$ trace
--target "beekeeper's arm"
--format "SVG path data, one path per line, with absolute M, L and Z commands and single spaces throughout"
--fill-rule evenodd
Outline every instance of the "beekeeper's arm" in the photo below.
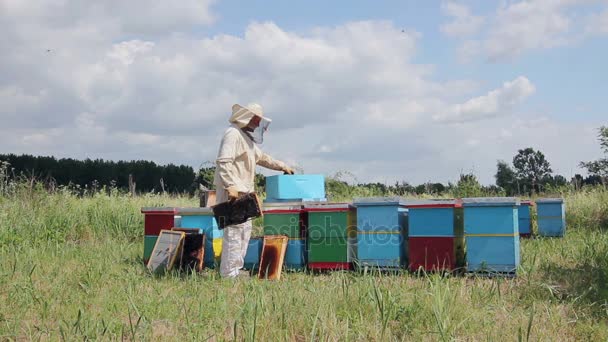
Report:
M 256 164 L 270 169 L 278 171 L 282 171 L 288 174 L 294 174 L 294 171 L 288 166 L 284 162 L 274 159 L 269 155 L 265 153 L 257 146 L 255 146 Z
M 231 200 L 238 197 L 238 189 L 237 185 L 241 182 L 236 178 L 234 168 L 234 163 L 237 153 L 239 132 L 235 130 L 229 130 L 223 137 L 220 146 L 219 152 L 216 161 L 216 166 L 218 169 L 218 173 L 224 188 L 228 193 L 228 195 Z

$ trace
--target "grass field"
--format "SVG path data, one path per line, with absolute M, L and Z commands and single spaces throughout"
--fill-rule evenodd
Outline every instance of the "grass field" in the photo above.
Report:
M 522 240 L 522 267 L 516 279 L 411 275 L 407 273 L 363 275 L 345 272 L 320 275 L 288 272 L 279 283 L 253 279 L 223 280 L 212 269 L 196 275 L 174 273 L 159 277 L 149 275 L 141 263 L 143 218 L 138 209 L 144 206 L 196 206 L 196 199 L 153 195 L 132 198 L 114 191 L 80 198 L 65 190 L 50 194 L 38 187 L 23 183 L 4 190 L 0 197 L 0 340 L 83 340 L 87 339 L 168 340 L 452 340 L 608 340 L 608 191 L 598 188 L 566 194 L 568 231 L 565 238 Z

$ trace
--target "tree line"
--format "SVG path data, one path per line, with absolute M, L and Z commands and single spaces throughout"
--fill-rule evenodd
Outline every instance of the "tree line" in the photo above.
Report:
M 116 162 L 102 159 L 94 159 L 78 160 L 70 158 L 57 159 L 51 156 L 41 156 L 6 154 L 0 154 L 0 160 L 9 163 L 8 177 L 12 179 L 22 178 L 35 179 L 51 186 L 64 186 L 73 185 L 85 189 L 97 190 L 104 186 L 113 187 L 124 190 L 131 190 L 129 185 L 139 192 L 166 192 L 177 193 L 192 192 L 197 188 L 194 182 L 195 172 L 191 166 L 170 164 L 166 165 L 158 165 L 154 162 L 141 160 L 131 161 L 120 161 Z
M 455 196 L 496 195 L 530 195 L 569 184 L 577 188 L 587 185 L 608 185 L 608 127 L 601 126 L 599 130 L 598 139 L 605 156 L 595 161 L 581 162 L 580 166 L 589 172 L 586 178 L 578 174 L 568 181 L 563 175 L 554 174 L 550 164 L 543 153 L 530 147 L 518 150 L 511 163 L 501 160 L 497 161 L 496 184 L 487 186 L 481 185 L 476 176 L 470 173 L 462 173 L 455 183 L 428 183 L 413 185 L 407 182 L 397 182 L 392 185 L 380 183 L 361 183 L 354 185 L 341 179 L 349 172 L 339 172 L 333 176 L 327 177 L 326 189 L 329 194 L 363 194 L 374 195 L 441 194 L 448 193 Z M 103 186 L 129 190 L 129 177 L 139 192 L 149 192 L 194 193 L 199 189 L 214 189 L 213 181 L 215 168 L 209 161 L 195 173 L 193 167 L 182 165 L 159 165 L 149 161 L 108 161 L 100 159 L 82 161 L 69 158 L 57 159 L 53 157 L 8 154 L 4 155 L 0 154 L 0 161 L 8 162 L 10 166 L 9 178 L 24 177 L 33 178 L 56 185 L 77 185 L 81 187 L 94 189 Z M 265 185 L 265 177 L 261 174 L 256 174 L 255 181 L 257 190 L 263 193 Z

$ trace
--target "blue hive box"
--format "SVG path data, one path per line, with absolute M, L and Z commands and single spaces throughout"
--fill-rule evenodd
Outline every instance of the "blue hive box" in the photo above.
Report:
M 357 213 L 357 230 L 360 232 L 401 232 L 405 224 L 402 213 L 406 211 L 405 203 L 401 198 L 383 197 L 376 197 L 372 198 L 355 198 L 352 204 L 356 207 Z
M 291 270 L 301 270 L 305 268 L 306 264 L 306 257 L 307 253 L 306 246 L 306 240 L 302 238 L 290 238 L 288 241 L 286 252 L 284 260 L 284 265 L 286 269 Z
M 244 260 L 244 268 L 250 270 L 255 270 L 259 268 L 259 263 L 263 245 L 263 237 L 252 237 L 249 241 L 249 243 L 246 254 Z
M 531 225 L 530 206 L 532 205 L 532 201 L 522 200 L 518 208 L 519 230 L 520 237 L 531 237 Z
M 408 237 L 455 237 L 454 227 L 455 223 L 454 218 L 455 214 L 454 210 L 457 205 L 456 200 L 424 200 L 422 201 L 412 201 L 407 203 L 406 206 L 408 209 Z
M 293 201 L 321 201 L 325 200 L 325 179 L 323 175 L 275 175 L 266 177 L 266 202 Z
M 466 244 L 466 253 L 467 271 L 472 272 L 509 273 L 514 275 L 520 262 L 518 208 L 520 201 L 515 198 L 506 197 L 502 198 L 463 198 L 464 216 L 464 228 Z
M 477 236 L 466 236 L 466 250 L 467 270 L 471 272 L 487 272 L 510 273 L 515 273 L 517 268 L 520 263 L 520 251 L 519 238 L 495 236 L 489 236 L 485 237 Z
M 402 199 L 394 197 L 373 197 L 369 198 L 356 198 L 353 203 L 357 211 L 357 236 L 355 242 L 351 243 L 353 250 L 351 254 L 357 267 L 392 268 L 398 268 L 406 265 L 405 243 L 407 219 L 407 209 L 404 207 L 405 203 Z
M 563 199 L 559 198 L 546 198 L 536 200 L 537 207 L 538 229 L 539 236 L 556 237 L 564 237 L 566 225 L 565 216 L 565 205 Z
M 358 267 L 399 268 L 406 265 L 406 250 L 403 235 L 397 232 L 393 233 L 359 233 L 357 236 L 357 255 L 356 262 Z
M 177 208 L 177 214 L 181 216 L 180 228 L 200 228 L 208 240 L 223 237 L 223 231 L 218 228 L 218 227 L 211 208 L 204 207 L 200 208 Z
M 199 228 L 206 236 L 205 242 L 204 261 L 205 267 L 213 268 L 215 265 L 215 256 L 214 252 L 213 241 L 223 237 L 223 231 L 219 230 L 211 208 L 203 207 L 199 208 L 177 208 L 176 214 L 181 216 L 180 228 Z

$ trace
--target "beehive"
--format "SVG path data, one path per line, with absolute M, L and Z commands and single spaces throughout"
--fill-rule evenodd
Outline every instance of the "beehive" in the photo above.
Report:
M 505 273 L 514 275 L 520 262 L 518 207 L 520 203 L 518 199 L 512 198 L 463 198 L 465 236 L 467 253 L 466 257 L 467 265 L 467 271 L 472 272 Z
M 552 237 L 564 237 L 566 227 L 565 212 L 565 205 L 562 198 L 545 198 L 536 200 L 537 210 L 538 230 L 539 236 Z
M 158 236 L 161 230 L 170 230 L 174 225 L 174 218 L 176 210 L 172 207 L 145 207 L 140 210 L 144 215 L 144 225 L 145 235 L 150 236 Z
M 176 213 L 181 216 L 181 228 L 198 228 L 206 235 L 205 244 L 204 261 L 205 267 L 215 268 L 216 260 L 220 256 L 223 233 L 223 231 L 219 229 L 213 214 L 213 209 L 206 207 L 201 207 L 199 208 L 177 208 Z
M 161 230 L 169 230 L 174 227 L 175 219 L 175 208 L 171 207 L 145 207 L 140 209 L 144 216 L 144 239 L 143 262 L 147 264 L 159 234 Z
M 530 207 L 533 205 L 531 201 L 527 200 L 521 200 L 518 209 L 518 216 L 519 224 L 518 228 L 520 237 L 527 238 L 531 237 L 531 231 L 532 223 L 530 213 Z
M 406 265 L 406 249 L 405 245 L 406 237 L 407 209 L 405 209 L 403 200 L 396 198 L 382 198 L 358 198 L 353 201 L 357 214 L 357 237 L 353 262 L 359 267 L 364 268 L 371 267 L 384 269 L 389 268 L 398 268 Z
M 266 204 L 264 207 L 264 235 L 285 235 L 291 238 L 301 238 L 305 236 L 303 221 L 304 212 L 302 205 L 293 204 L 277 205 L 272 205 Z
M 258 269 L 260 261 L 261 254 L 263 243 L 263 237 L 252 237 L 249 241 L 248 247 L 244 259 L 244 268 L 250 270 L 254 270 Z
M 287 245 L 286 253 L 285 258 L 285 263 L 284 267 L 289 270 L 302 270 L 306 268 L 307 261 L 306 238 L 289 238 Z
M 290 270 L 303 270 L 306 266 L 306 213 L 304 212 L 302 202 L 290 202 L 286 203 L 264 203 L 264 236 L 275 235 L 284 235 L 289 238 L 286 251 L 285 260 L 285 269 Z
M 348 204 L 307 204 L 303 207 L 307 214 L 308 223 L 307 232 L 308 254 L 308 266 L 313 269 L 350 269 L 354 252 L 353 248 L 356 243 L 356 213 L 354 207 Z
M 323 175 L 275 175 L 266 177 L 266 202 L 296 201 L 317 201 L 325 199 L 325 179 Z
M 454 270 L 456 261 L 455 248 L 456 241 L 455 236 L 455 208 L 461 204 L 454 200 L 422 200 L 420 201 L 413 201 L 406 204 L 408 211 L 408 240 L 409 266 L 410 270 L 415 271 L 422 269 L 426 271 L 431 271 Z

